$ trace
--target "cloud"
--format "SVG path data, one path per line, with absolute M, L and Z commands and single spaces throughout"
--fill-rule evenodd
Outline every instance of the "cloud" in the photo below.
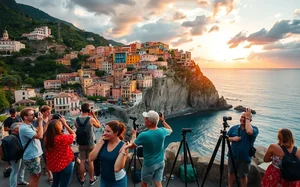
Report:
M 287 67 L 300 67 L 300 60 L 299 62 L 300 56 L 300 48 L 295 48 L 297 49 L 276 50 L 264 51 L 265 52 L 256 53 L 252 52 L 248 57 L 247 59 L 251 61 L 254 60 L 259 60 L 262 62 L 270 62 L 274 63 L 281 64 L 284 62 L 284 66 Z
M 177 11 L 176 11 L 173 16 L 173 20 L 180 20 L 186 18 L 186 16 L 183 12 Z
M 296 49 L 300 48 L 300 41 L 292 41 L 294 42 L 284 43 L 278 42 L 266 45 L 262 48 L 265 50 L 269 50 L 280 49 Z
M 127 13 L 122 13 L 117 16 L 112 16 L 111 18 L 111 22 L 112 22 L 114 26 L 111 33 L 114 37 L 118 37 L 126 35 L 126 34 L 131 32 L 131 29 L 133 25 L 143 20 L 141 16 L 136 15 L 136 12 L 125 12 Z
M 224 8 L 225 10 L 226 8 L 226 13 L 228 14 L 233 10 L 235 9 L 239 1 L 240 0 L 214 0 L 213 7 L 213 15 L 216 16 L 220 10 Z
M 207 31 L 206 26 L 212 22 L 212 18 L 211 17 L 207 17 L 204 15 L 200 16 L 197 16 L 194 21 L 186 21 L 182 23 L 182 26 L 185 27 L 191 27 L 190 34 L 194 36 L 198 35 L 202 35 L 203 33 Z
M 184 37 L 181 38 L 175 42 L 173 42 L 171 43 L 172 47 L 176 47 L 182 45 L 182 44 L 191 42 L 194 40 L 192 38 Z
M 200 5 L 205 7 L 206 6 L 210 5 L 212 3 L 208 0 L 199 0 L 196 2 Z
M 292 34 L 300 34 L 300 20 L 283 20 L 279 22 L 276 22 L 273 26 L 269 31 L 264 28 L 259 31 L 258 31 L 247 36 L 246 35 L 245 33 L 241 32 L 231 39 L 228 43 L 230 46 L 230 48 L 234 48 L 246 41 L 250 42 L 249 46 L 254 45 L 263 45 L 279 41 L 281 39 L 287 38 L 288 37 Z
M 297 17 L 299 17 L 300 19 L 300 9 L 295 9 L 294 14 L 295 19 Z
M 278 13 L 274 15 L 275 18 L 279 18 L 281 15 L 281 13 Z
M 108 15 L 115 15 L 116 13 L 115 8 L 120 5 L 124 5 L 133 6 L 137 3 L 133 0 L 100 0 L 102 1 L 96 0 L 68 0 L 66 6 L 66 7 L 71 8 L 75 6 L 73 5 L 77 5 L 85 8 L 86 10 L 90 12 L 94 12 L 97 15 L 103 15 L 101 14 Z
M 215 31 L 217 31 L 215 32 L 219 31 L 219 27 L 216 25 L 212 27 L 209 31 L 209 33 Z
M 153 41 L 157 41 L 168 42 L 173 39 L 179 37 L 183 35 L 183 31 L 181 34 L 180 28 L 180 24 L 175 22 L 171 22 L 163 19 L 159 19 L 159 20 L 153 23 L 143 24 L 145 25 L 139 26 L 135 26 L 132 32 L 128 35 L 121 38 L 121 39 L 125 39 L 128 42 L 135 41 L 139 40 L 140 42 Z

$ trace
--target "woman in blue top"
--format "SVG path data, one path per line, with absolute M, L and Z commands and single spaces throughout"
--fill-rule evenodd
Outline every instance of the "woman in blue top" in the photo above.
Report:
M 124 124 L 118 121 L 111 121 L 106 124 L 105 130 L 102 136 L 96 145 L 93 150 L 89 155 L 89 160 L 94 161 L 98 157 L 101 163 L 101 176 L 100 187 L 127 187 L 127 178 L 126 173 L 124 169 L 125 164 L 128 154 L 128 150 L 124 149 L 126 144 L 122 140 L 124 139 L 124 135 L 126 128 Z

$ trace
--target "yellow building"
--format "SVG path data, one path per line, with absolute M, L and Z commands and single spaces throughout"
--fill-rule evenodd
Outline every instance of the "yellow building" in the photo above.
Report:
M 130 64 L 135 64 L 140 62 L 140 55 L 138 54 L 128 54 L 127 57 L 127 62 L 125 63 Z

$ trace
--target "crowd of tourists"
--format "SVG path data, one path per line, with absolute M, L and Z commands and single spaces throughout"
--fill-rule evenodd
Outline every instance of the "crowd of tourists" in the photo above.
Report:
M 105 129 L 101 137 L 97 140 L 94 133 L 94 128 L 100 128 L 100 122 L 88 103 L 84 103 L 81 107 L 81 112 L 75 121 L 76 131 L 72 130 L 62 115 L 51 115 L 51 107 L 45 105 L 40 108 L 40 112 L 36 113 L 32 108 L 25 108 L 17 116 L 15 108 L 10 109 L 10 116 L 4 122 L 4 130 L 9 132 L 9 136 L 13 136 L 21 143 L 24 152 L 20 158 L 16 157 L 10 159 L 8 163 L 11 169 L 10 180 L 10 186 L 25 185 L 32 187 L 38 186 L 42 170 L 41 159 L 44 161 L 45 169 L 49 181 L 52 187 L 69 187 L 74 167 L 74 155 L 72 148 L 74 141 L 77 143 L 79 152 L 80 166 L 80 186 L 84 186 L 87 182 L 92 186 L 100 179 L 100 187 L 127 187 L 127 174 L 125 169 L 125 164 L 128 157 L 128 150 L 143 146 L 143 165 L 141 171 L 141 186 L 144 187 L 151 185 L 158 187 L 162 187 L 163 175 L 165 166 L 164 157 L 164 147 L 165 138 L 172 133 L 172 128 L 165 120 L 164 114 L 152 110 L 142 113 L 144 120 L 144 124 L 147 130 L 142 132 L 137 137 L 137 131 L 132 129 L 132 139 L 125 142 L 124 137 L 127 128 L 123 122 L 112 120 L 105 124 Z M 248 183 L 248 175 L 252 158 L 255 153 L 254 142 L 259 133 L 258 128 L 251 124 L 252 120 L 251 108 L 247 108 L 242 114 L 240 118 L 240 124 L 231 127 L 227 133 L 228 138 L 231 143 L 232 157 L 228 155 L 228 187 L 232 187 L 237 175 L 240 183 L 242 187 L 246 187 Z M 269 146 L 264 158 L 264 162 L 271 162 L 264 175 L 261 181 L 261 186 L 266 187 L 300 187 L 300 181 L 295 178 L 290 180 L 282 174 L 282 169 L 288 155 L 299 161 L 300 155 L 300 150 L 295 147 L 293 133 L 288 129 L 280 129 L 278 132 L 278 142 Z M 29 174 L 29 182 L 24 180 L 25 169 Z M 88 182 L 85 175 L 86 164 L 88 167 Z M 100 168 L 101 175 L 95 173 L 95 168 Z M 160 121 L 163 127 L 157 127 Z

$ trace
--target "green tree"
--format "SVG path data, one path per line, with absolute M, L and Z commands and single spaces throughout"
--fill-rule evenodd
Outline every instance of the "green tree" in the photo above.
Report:
M 97 70 L 95 74 L 100 77 L 104 76 L 106 73 L 106 71 L 102 70 Z
M 3 86 L 4 85 L 8 87 L 9 87 L 9 89 L 13 88 L 17 86 L 18 86 L 18 82 L 17 78 L 11 75 L 6 75 L 2 77 Z
M 6 97 L 5 93 L 1 90 L 0 91 L 0 111 L 2 112 L 7 108 L 9 107 L 9 102 L 7 98 Z
M 159 61 L 164 61 L 164 58 L 163 57 L 159 57 L 158 60 Z
M 24 82 L 25 83 L 30 85 L 34 85 L 35 81 L 33 78 L 29 77 L 30 78 L 26 78 Z
M 13 91 L 7 90 L 5 90 L 5 95 L 11 106 L 14 102 L 14 96 L 12 92 Z
M 81 68 L 81 61 L 77 58 L 75 58 L 71 60 L 71 68 L 75 71 L 76 71 Z
M 127 66 L 127 71 L 131 71 L 135 69 L 134 66 Z

